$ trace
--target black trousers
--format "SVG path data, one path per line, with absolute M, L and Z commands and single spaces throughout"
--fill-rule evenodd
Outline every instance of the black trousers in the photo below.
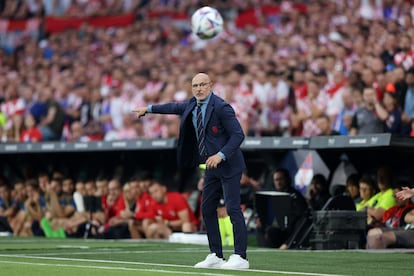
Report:
M 228 214 L 233 225 L 234 239 L 234 253 L 246 258 L 247 244 L 247 230 L 240 204 L 240 182 L 242 173 L 240 173 L 228 178 L 224 177 L 220 174 L 218 169 L 207 169 L 205 175 L 202 199 L 201 209 L 206 229 L 211 253 L 216 253 L 217 256 L 222 257 L 222 245 L 217 214 L 217 208 L 221 196 L 223 196 Z

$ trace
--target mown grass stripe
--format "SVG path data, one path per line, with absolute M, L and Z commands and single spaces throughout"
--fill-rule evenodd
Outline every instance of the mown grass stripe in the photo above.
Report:
M 172 264 L 154 263 L 139 262 L 121 261 L 102 260 L 90 259 L 65 258 L 57 257 L 50 257 L 34 256 L 22 254 L 18 255 L 1 255 L 0 253 L 0 257 L 22 258 L 33 259 L 53 260 L 58 261 L 68 261 L 81 262 L 104 263 L 118 264 L 137 265 L 142 265 L 159 266 L 166 267 L 185 268 L 189 268 L 194 269 L 194 266 Z M 316 276 L 344 276 L 337 274 L 326 274 L 305 272 L 289 271 L 260 270 L 256 269 L 251 269 L 247 270 L 238 270 L 240 271 L 244 271 L 260 273 L 267 273 L 289 275 L 295 275 Z

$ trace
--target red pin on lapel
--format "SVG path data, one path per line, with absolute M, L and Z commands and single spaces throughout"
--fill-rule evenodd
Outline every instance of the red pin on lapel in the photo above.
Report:
M 217 126 L 213 126 L 212 129 L 213 133 L 216 134 L 217 134 L 218 130 Z

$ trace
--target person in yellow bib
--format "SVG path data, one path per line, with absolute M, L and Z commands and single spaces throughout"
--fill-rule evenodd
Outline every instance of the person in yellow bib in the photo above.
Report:
M 391 169 L 385 166 L 378 169 L 377 174 L 377 179 L 378 187 L 380 191 L 376 194 L 369 200 L 367 210 L 368 224 L 372 225 L 381 220 L 383 215 L 385 211 L 392 207 L 396 205 L 396 201 L 395 200 L 392 188 L 392 176 Z
M 369 205 L 369 203 L 374 203 L 369 200 L 377 193 L 377 187 L 375 184 L 374 180 L 368 175 L 363 175 L 359 181 L 359 189 L 360 195 L 362 200 L 357 204 L 356 205 L 356 210 L 359 211 L 364 211 L 366 207 L 374 207 Z

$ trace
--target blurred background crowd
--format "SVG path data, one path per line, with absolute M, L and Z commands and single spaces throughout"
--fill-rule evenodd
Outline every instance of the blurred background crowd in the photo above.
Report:
M 170 101 L 183 101 L 191 97 L 191 77 L 198 72 L 208 72 L 214 81 L 214 92 L 229 101 L 235 109 L 246 135 L 251 136 L 286 136 L 349 135 L 386 132 L 409 137 L 414 116 L 414 63 L 413 40 L 414 33 L 412 1 L 405 0 L 291 1 L 242 1 L 232 0 L 202 1 L 96 0 L 92 1 L 72 0 L 61 1 L 35 0 L 0 1 L 1 20 L 56 17 L 67 18 L 114 16 L 134 14 L 133 24 L 121 27 L 96 27 L 88 23 L 59 32 L 46 32 L 47 27 L 41 24 L 35 36 L 23 33 L 19 39 L 0 51 L 0 111 L 1 140 L 5 142 L 54 141 L 88 141 L 168 137 L 177 137 L 179 119 L 174 116 L 148 116 L 138 121 L 130 111 L 135 107 Z M 196 9 L 206 4 L 218 8 L 225 20 L 225 30 L 213 40 L 201 40 L 190 33 L 189 18 Z M 0 45 L 8 35 L 1 34 Z

